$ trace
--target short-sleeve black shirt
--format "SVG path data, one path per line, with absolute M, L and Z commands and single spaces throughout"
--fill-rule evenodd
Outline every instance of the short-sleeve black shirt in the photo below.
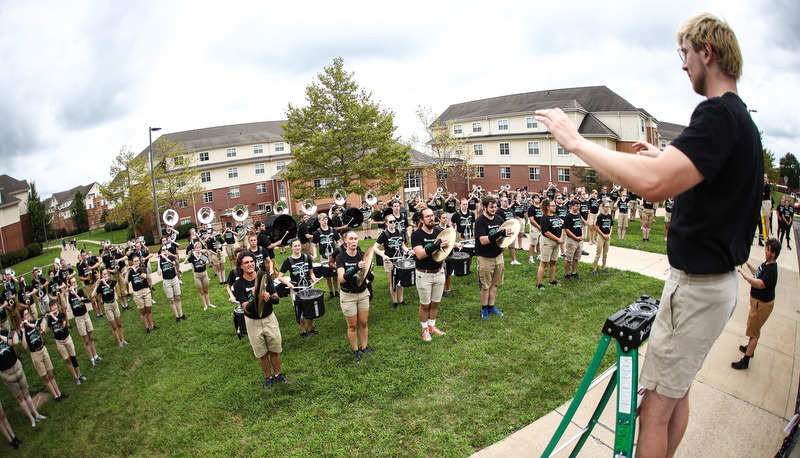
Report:
M 494 258 L 498 256 L 504 251 L 499 245 L 491 240 L 485 245 L 480 242 L 480 238 L 484 236 L 490 236 L 495 234 L 504 221 L 503 217 L 496 214 L 490 220 L 484 213 L 476 219 L 475 228 L 475 240 L 476 238 L 475 251 L 477 256 Z
M 439 226 L 434 226 L 433 231 L 430 235 L 422 229 L 424 228 L 417 229 L 411 233 L 411 241 L 412 249 L 417 246 L 421 246 L 424 248 L 435 242 L 435 239 L 442 230 Z M 439 270 L 442 266 L 442 262 L 435 261 L 432 256 L 426 256 L 424 259 L 415 259 L 415 267 L 420 269 L 429 270 Z

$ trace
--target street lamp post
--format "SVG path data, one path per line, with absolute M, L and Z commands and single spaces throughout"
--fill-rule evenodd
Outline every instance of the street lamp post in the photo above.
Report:
M 162 236 L 162 232 L 160 223 L 159 212 L 155 182 L 154 175 L 153 157 L 152 144 L 152 132 L 161 130 L 161 127 L 149 127 L 148 131 L 149 137 L 149 154 L 150 170 L 153 193 L 154 204 L 155 208 L 155 220 L 158 230 L 159 241 Z

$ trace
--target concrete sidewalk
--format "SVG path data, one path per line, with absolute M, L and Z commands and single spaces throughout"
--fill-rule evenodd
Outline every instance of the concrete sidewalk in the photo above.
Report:
M 729 364 L 742 358 L 737 346 L 748 343 L 744 334 L 749 307 L 749 285 L 740 278 L 739 297 L 734 314 L 712 349 L 702 369 L 696 376 L 690 392 L 690 420 L 682 442 L 676 453 L 678 457 L 753 457 L 774 456 L 785 437 L 783 429 L 794 414 L 800 374 L 798 347 L 800 340 L 800 281 L 795 230 L 792 251 L 787 250 L 785 243 L 778 259 L 779 278 L 774 309 L 771 316 L 763 328 L 756 352 L 748 370 L 736 371 Z M 541 455 L 552 437 L 569 406 L 569 402 L 506 438 L 476 453 L 475 457 L 528 457 Z M 664 280 L 669 266 L 665 255 L 612 247 L 609 251 L 608 264 L 610 268 L 629 270 Z M 586 425 L 607 383 L 602 383 L 586 395 L 559 444 L 563 443 Z M 614 432 L 598 424 L 581 451 L 580 456 L 613 456 Z M 613 428 L 616 410 L 616 392 L 601 417 L 600 422 Z M 756 266 L 764 261 L 764 250 L 755 240 L 749 261 Z M 568 456 L 574 446 L 569 446 L 557 456 Z M 646 345 L 640 349 L 640 365 L 646 353 Z M 593 253 L 581 261 L 593 262 Z

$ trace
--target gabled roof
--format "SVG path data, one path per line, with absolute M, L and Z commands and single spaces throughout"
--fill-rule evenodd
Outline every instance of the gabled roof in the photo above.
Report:
M 663 138 L 672 140 L 678 137 L 683 131 L 687 126 L 660 121 L 658 123 L 658 131 L 659 135 Z
M 495 97 L 452 105 L 445 110 L 438 118 L 443 122 L 454 120 L 465 120 L 490 116 L 530 113 L 537 109 L 559 107 L 563 109 L 578 110 L 589 112 L 630 111 L 640 111 L 634 106 L 605 86 L 591 86 L 591 87 L 556 89 Z
M 233 147 L 239 145 L 266 143 L 278 141 L 283 141 L 283 130 L 281 125 L 287 122 L 286 120 L 259 122 L 205 128 L 165 134 L 160 136 L 174 143 L 182 143 L 186 152 L 196 152 L 223 147 Z M 147 156 L 149 149 L 148 145 L 138 156 Z
M 618 135 L 592 114 L 588 113 L 584 118 L 578 129 L 579 133 L 583 136 L 601 135 L 607 137 L 611 137 L 619 139 Z
M 26 180 L 18 180 L 10 176 L 4 174 L 0 176 L 0 208 L 4 208 L 10 206 L 19 204 L 21 200 L 13 195 L 23 192 L 27 192 L 30 188 Z
M 52 198 L 58 203 L 63 203 L 67 202 L 72 201 L 77 190 L 80 190 L 85 197 L 91 189 L 96 183 L 94 182 L 87 185 L 80 185 L 68 190 L 52 194 Z

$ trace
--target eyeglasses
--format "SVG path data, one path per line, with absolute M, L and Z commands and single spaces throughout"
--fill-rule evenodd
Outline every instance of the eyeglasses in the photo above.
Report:
M 395 220 L 387 220 L 386 223 L 388 224 L 392 224 L 396 222 Z
M 678 48 L 677 51 L 682 62 L 683 63 L 685 64 L 687 59 L 687 52 L 684 50 L 680 48 Z

